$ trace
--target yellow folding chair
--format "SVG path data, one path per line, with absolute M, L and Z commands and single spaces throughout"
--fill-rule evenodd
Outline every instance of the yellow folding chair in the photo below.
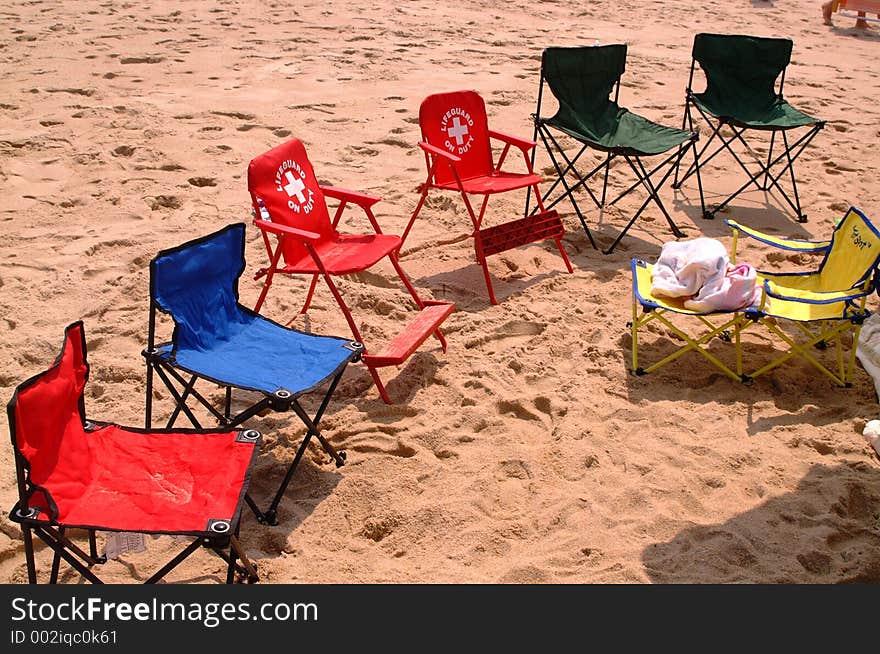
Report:
M 830 241 L 809 242 L 781 239 L 745 227 L 732 220 L 726 221 L 733 231 L 733 253 L 731 259 L 735 261 L 737 244 L 741 235 L 757 239 L 765 244 L 792 251 L 825 253 L 817 270 L 805 272 L 780 273 L 758 272 L 763 291 L 760 305 L 743 313 L 745 318 L 763 326 L 788 346 L 787 352 L 746 376 L 753 379 L 799 355 L 839 386 L 849 386 L 855 361 L 856 347 L 862 323 L 871 313 L 866 306 L 867 297 L 876 289 L 878 263 L 880 259 L 880 231 L 858 210 L 852 206 L 837 225 Z M 833 370 L 823 363 L 813 349 L 825 350 L 830 343 L 834 344 L 836 362 Z M 844 356 L 844 335 L 852 333 L 848 356 Z
M 635 374 L 640 375 L 651 373 L 691 351 L 699 353 L 730 378 L 744 382 L 741 351 L 741 331 L 751 324 L 743 312 L 718 311 L 702 312 L 689 309 L 684 306 L 684 298 L 676 298 L 655 296 L 651 293 L 653 265 L 641 259 L 631 259 L 633 289 L 633 318 L 630 324 L 632 337 L 632 369 Z M 685 343 L 661 360 L 646 367 L 639 367 L 639 331 L 653 322 L 659 322 Z M 710 344 L 716 337 L 725 342 L 734 342 L 735 371 L 710 350 Z M 687 331 L 683 323 L 690 323 Z

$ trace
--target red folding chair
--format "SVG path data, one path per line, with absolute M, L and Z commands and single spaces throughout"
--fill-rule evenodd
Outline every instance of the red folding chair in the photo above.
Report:
M 537 143 L 489 129 L 484 102 L 480 95 L 472 91 L 458 91 L 431 95 L 423 100 L 418 117 L 423 138 L 419 145 L 424 152 L 427 170 L 427 180 L 421 187 L 421 197 L 402 236 L 405 240 L 422 208 L 431 188 L 459 191 L 473 224 L 473 234 L 476 257 L 483 269 L 490 301 L 497 305 L 486 260 L 488 256 L 509 250 L 526 244 L 550 239 L 554 241 L 569 273 L 572 268 L 561 242 L 565 230 L 556 210 L 546 211 L 538 187 L 543 178 L 534 172 L 528 153 Z M 540 211 L 535 214 L 488 228 L 482 226 L 488 200 L 491 195 L 530 187 L 534 192 Z M 527 173 L 503 171 L 502 166 L 512 145 L 521 150 Z M 493 162 L 490 139 L 496 139 L 505 144 L 497 162 Z M 470 202 L 469 195 L 484 196 L 478 215 Z
M 19 498 L 9 517 L 22 526 L 29 583 L 37 583 L 34 534 L 54 551 L 49 583 L 57 583 L 61 558 L 92 583 L 102 583 L 91 568 L 106 560 L 97 553 L 96 531 L 186 535 L 194 538 L 188 546 L 144 583 L 156 583 L 201 546 L 212 550 L 228 563 L 226 583 L 232 583 L 237 572 L 256 582 L 258 574 L 237 539 L 243 502 L 260 441 L 259 431 L 236 429 L 174 429 L 144 430 L 86 419 L 83 391 L 89 374 L 83 323 L 78 321 L 67 328 L 62 352 L 50 368 L 19 385 L 7 408 L 15 458 Z M 88 553 L 75 543 L 75 530 L 85 530 L 88 536 Z
M 271 264 L 256 273 L 255 279 L 266 278 L 254 311 L 259 312 L 276 274 L 311 274 L 312 279 L 301 314 L 308 311 L 319 277 L 323 277 L 344 314 L 354 339 L 365 345 L 362 360 L 367 366 L 383 400 L 390 404 L 391 400 L 377 372 L 378 368 L 402 364 L 432 334 L 438 339 L 445 353 L 447 345 L 440 326 L 455 308 L 453 303 L 421 299 L 403 271 L 398 260 L 402 237 L 382 233 L 371 208 L 379 198 L 318 183 L 303 144 L 294 138 L 253 159 L 248 167 L 248 184 L 255 215 L 254 223 L 261 231 Z M 387 256 L 420 311 L 415 316 L 392 341 L 379 351 L 371 350 L 364 340 L 332 277 L 366 270 Z M 347 203 L 357 204 L 364 211 L 374 230 L 375 234 L 343 234 L 336 229 Z M 325 200 L 326 196 L 339 201 L 332 223 Z M 274 246 L 270 235 L 277 237 Z

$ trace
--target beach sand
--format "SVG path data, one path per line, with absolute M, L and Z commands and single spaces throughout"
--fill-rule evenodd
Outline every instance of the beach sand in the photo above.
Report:
M 544 47 L 627 42 L 628 58 L 619 103 L 659 123 L 680 126 L 694 33 L 713 32 L 789 37 L 795 50 L 785 78 L 786 99 L 829 123 L 796 163 L 807 223 L 799 224 L 778 197 L 749 191 L 714 221 L 701 220 L 696 185 L 662 189 L 663 200 L 687 238 L 707 236 L 732 244 L 723 216 L 787 237 L 826 238 L 850 204 L 877 221 L 879 28 L 857 31 L 851 18 L 823 26 L 819 3 L 741 1 L 697 6 L 686 0 L 606 2 L 404 2 L 395 7 L 361 0 L 296 3 L 159 2 L 9 2 L 0 11 L 0 244 L 0 398 L 8 402 L 16 385 L 52 363 L 68 323 L 84 319 L 92 368 L 85 403 L 90 418 L 143 426 L 149 261 L 158 252 L 236 222 L 247 222 L 247 268 L 239 283 L 242 303 L 252 307 L 261 291 L 252 274 L 267 261 L 258 230 L 252 225 L 245 173 L 249 160 L 293 135 L 303 140 L 321 182 L 382 196 L 374 211 L 384 232 L 400 233 L 414 208 L 426 173 L 419 142 L 418 105 L 431 92 L 473 88 L 485 98 L 491 128 L 530 138 Z M 880 580 L 880 459 L 860 434 L 866 422 L 880 416 L 872 378 L 858 365 L 852 387 L 841 389 L 797 359 L 747 385 L 732 381 L 693 352 L 649 376 L 630 373 L 631 257 L 653 260 L 672 235 L 659 212 L 651 206 L 610 256 L 593 249 L 569 205 L 560 205 L 574 274 L 568 274 L 551 242 L 523 246 L 488 259 L 500 305 L 489 304 L 460 197 L 435 191 L 403 248 L 402 265 L 424 296 L 457 304 L 446 324 L 447 354 L 430 340 L 401 368 L 381 371 L 395 404 L 383 404 L 362 363 L 350 366 L 322 423 L 325 435 L 349 457 L 339 470 L 319 448 L 309 449 L 281 505 L 278 526 L 262 526 L 245 511 L 241 539 L 266 583 L 825 583 Z M 339 282 L 369 343 L 390 339 L 411 307 L 388 262 Z M 275 413 L 250 421 L 265 437 L 250 490 L 258 498 L 270 497 L 303 435 L 296 415 Z M 0 583 L 27 580 L 21 534 L 7 514 L 18 496 L 10 441 L 0 452 Z M 175 538 L 147 538 L 147 549 L 101 566 L 104 580 L 122 584 L 144 579 L 180 548 Z M 278 279 L 262 312 L 283 323 L 298 313 L 308 280 Z M 213 583 L 226 578 L 222 560 L 201 551 L 168 577 L 169 582 Z M 328 289 L 321 284 L 308 318 L 313 332 L 349 336 Z M 633 193 L 603 217 L 591 208 L 586 219 L 605 247 L 643 198 Z M 753 243 L 739 259 L 773 270 L 803 269 L 810 259 L 775 255 Z M 522 215 L 522 193 L 491 200 L 486 225 Z M 710 201 L 733 189 L 735 163 L 704 178 Z M 655 361 L 678 345 L 659 329 L 644 337 L 642 356 Z M 755 334 L 746 335 L 746 363 L 764 359 L 779 347 Z M 354 211 L 343 223 L 350 232 L 369 227 Z M 40 580 L 47 580 L 51 556 L 39 548 Z M 539 147 L 536 168 L 549 174 L 551 162 Z M 157 416 L 171 412 L 167 394 L 159 394 Z M 620 173 L 610 181 L 617 191 L 630 181 Z M 60 581 L 75 584 L 80 576 L 64 570 Z

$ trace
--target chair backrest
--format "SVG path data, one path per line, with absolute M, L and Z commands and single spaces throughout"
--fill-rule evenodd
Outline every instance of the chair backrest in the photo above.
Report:
M 245 225 L 237 222 L 209 235 L 160 252 L 150 263 L 150 284 L 151 302 L 170 315 L 174 322 L 174 348 L 207 349 L 218 340 L 227 340 L 231 332 L 252 320 L 238 303 L 238 279 L 245 269 L 244 250 Z
M 693 46 L 693 59 L 700 65 L 706 76 L 706 89 L 701 95 L 719 106 L 738 108 L 737 115 L 748 115 L 754 112 L 764 112 L 777 103 L 781 93 L 776 91 L 776 80 L 790 62 L 793 45 L 791 39 L 702 33 L 695 36 Z
M 596 136 L 608 133 L 615 123 L 618 109 L 615 89 L 625 71 L 627 48 L 626 44 L 612 44 L 601 46 L 565 47 L 549 47 L 542 52 L 541 74 L 559 104 L 559 109 L 551 120 L 575 127 L 581 132 Z M 611 98 L 612 91 L 616 97 Z
M 493 161 L 488 131 L 488 124 L 484 102 L 481 96 L 473 91 L 457 91 L 428 95 L 420 105 L 419 120 L 423 140 L 462 159 L 455 165 L 461 179 L 471 179 L 491 174 L 493 170 Z M 433 181 L 437 184 L 453 183 L 456 179 L 450 167 L 441 162 L 436 167 Z
M 833 232 L 831 246 L 820 267 L 819 290 L 841 290 L 856 287 L 873 275 L 875 269 L 880 261 L 880 232 L 859 210 L 851 207 Z
M 337 233 L 331 223 L 324 195 L 317 180 L 304 146 L 300 140 L 293 138 L 252 159 L 248 167 L 248 186 L 253 206 L 259 217 L 259 200 L 263 201 L 272 221 L 319 234 L 322 240 L 331 238 Z M 296 239 L 285 238 L 282 245 L 282 253 L 287 263 L 292 264 L 309 255 L 306 247 Z
M 62 458 L 67 459 L 86 458 L 85 413 L 83 391 L 89 374 L 83 324 L 78 322 L 67 327 L 61 353 L 49 369 L 32 377 L 18 386 L 6 409 L 14 450 L 25 460 L 32 494 L 26 498 L 24 484 L 20 485 L 21 502 L 39 509 L 54 518 L 57 512 L 50 495 L 42 488 Z M 60 481 L 73 487 L 80 482 L 77 477 Z M 23 482 L 24 471 L 19 469 L 19 481 Z M 16 457 L 17 465 L 22 462 Z

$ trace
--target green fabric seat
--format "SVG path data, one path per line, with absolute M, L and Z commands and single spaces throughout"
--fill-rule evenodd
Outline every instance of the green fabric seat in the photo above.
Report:
M 711 128 L 711 134 L 698 153 L 695 147 L 694 162 L 683 176 L 679 177 L 678 162 L 673 188 L 680 188 L 683 182 L 693 174 L 697 175 L 703 218 L 711 218 L 750 186 L 762 191 L 775 190 L 794 211 L 799 222 L 806 222 L 806 216 L 801 209 L 793 163 L 826 123 L 801 111 L 785 100 L 783 94 L 785 71 L 790 62 L 793 46 L 791 39 L 741 35 L 700 33 L 694 37 L 691 69 L 682 126 L 694 129 L 692 106 Z M 700 169 L 724 150 L 729 153 L 749 178 L 744 184 L 710 211 L 706 207 Z M 760 149 L 752 147 L 745 139 L 750 131 L 770 133 L 768 154 L 764 162 L 753 154 Z M 692 88 L 696 63 L 705 75 L 706 89 L 696 94 Z M 741 157 L 745 153 L 757 166 L 757 172 L 749 168 Z M 805 127 L 799 138 L 787 137 L 787 131 Z M 776 133 L 781 135 L 782 147 L 774 151 Z M 790 193 L 779 182 L 790 177 Z M 720 144 L 713 152 L 708 151 L 717 138 Z
M 605 253 L 610 253 L 652 199 L 665 217 L 674 235 L 683 236 L 665 208 L 657 192 L 674 168 L 668 166 L 697 136 L 691 131 L 661 125 L 620 106 L 618 102 L 620 79 L 625 70 L 627 47 L 624 43 L 601 46 L 553 47 L 545 49 L 542 56 L 541 79 L 535 116 L 535 136 L 539 134 L 556 169 L 558 178 L 544 196 L 546 200 L 560 185 L 566 189 L 548 207 L 565 198 L 570 201 L 594 247 L 596 243 L 574 195 L 579 190 L 586 192 L 600 210 L 605 209 L 610 163 L 617 157 L 625 158 L 637 181 L 609 204 L 613 204 L 636 188 L 647 188 L 649 197 L 634 214 Z M 576 163 L 588 148 L 605 154 L 604 161 L 585 174 L 578 173 Z M 550 117 L 540 116 L 544 82 L 559 104 L 556 112 Z M 581 150 L 571 158 L 553 132 L 561 133 L 581 143 Z M 601 197 L 588 186 L 587 181 L 597 173 L 605 174 Z M 675 151 L 648 172 L 640 158 L 666 154 Z M 665 169 L 658 184 L 651 182 L 651 176 Z
M 599 150 L 616 152 L 639 156 L 647 156 L 661 154 L 680 145 L 690 137 L 690 133 L 685 131 L 660 125 L 622 108 L 617 108 L 610 111 L 592 126 L 589 122 L 572 117 L 564 119 L 556 117 L 549 119 L 547 123 L 574 138 L 586 143 Z
M 694 39 L 693 55 L 706 75 L 707 87 L 703 93 L 694 94 L 694 102 L 714 116 L 727 119 L 734 124 L 755 129 L 788 129 L 815 124 L 819 121 L 795 108 L 776 93 L 775 82 L 789 64 L 793 45 L 788 39 L 732 35 L 698 34 Z
M 787 129 L 812 125 L 818 122 L 815 118 L 801 112 L 786 101 L 782 100 L 760 111 L 752 111 L 747 113 L 733 114 L 729 106 L 714 100 L 695 96 L 695 103 L 709 113 L 717 117 L 727 119 L 732 125 L 754 129 L 776 130 Z
M 596 149 L 642 156 L 661 154 L 682 144 L 691 136 L 690 132 L 661 125 L 621 107 L 609 97 L 624 72 L 627 48 L 623 43 L 614 45 L 567 48 L 547 48 L 544 52 L 542 63 L 544 78 L 559 103 L 558 112 L 545 123 Z

